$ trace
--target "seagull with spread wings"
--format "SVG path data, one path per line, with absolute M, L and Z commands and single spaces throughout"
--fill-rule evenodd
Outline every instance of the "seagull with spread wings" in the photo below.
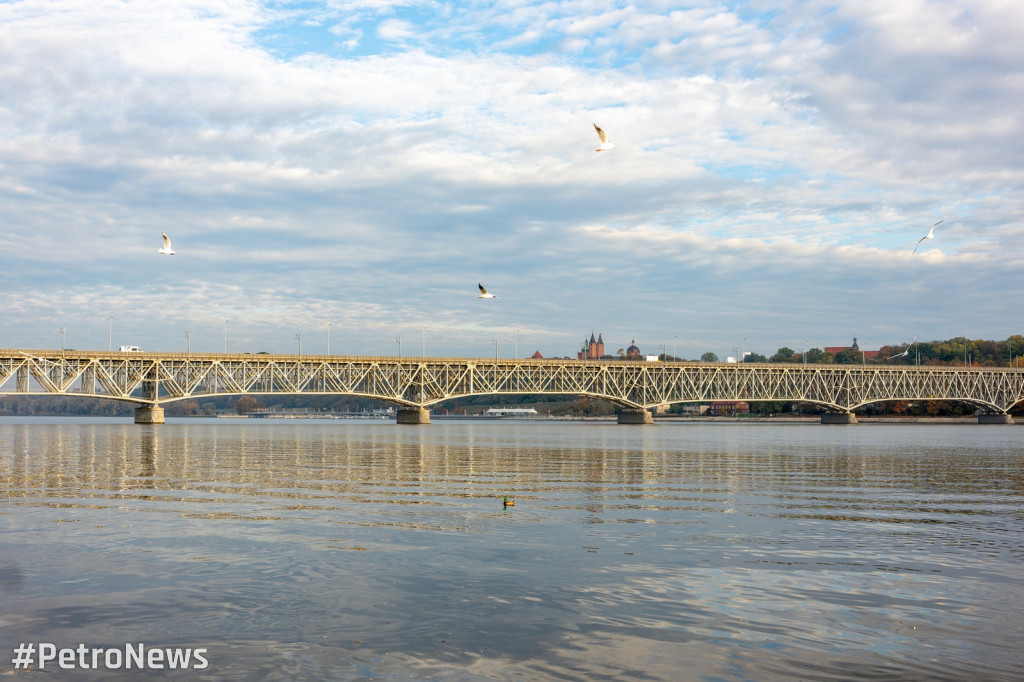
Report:
M 609 141 L 606 132 L 595 123 L 594 122 L 594 127 L 600 140 L 601 144 L 595 151 L 604 151 L 616 148 L 616 145 Z
M 162 233 L 163 242 L 163 246 L 158 253 L 164 255 L 174 255 L 176 252 L 172 249 L 171 242 L 166 233 Z
M 936 223 L 930 228 L 929 233 L 920 239 L 914 249 L 912 253 L 916 253 L 917 249 L 923 241 L 928 240 L 933 238 L 933 233 L 936 226 L 944 221 L 944 218 Z
M 488 293 L 487 289 L 485 289 L 482 285 L 478 283 L 478 287 L 480 291 L 478 298 L 483 299 L 496 299 L 501 297 Z
M 916 341 L 916 335 L 910 343 L 902 352 L 889 357 L 887 360 L 894 359 L 900 357 L 906 357 L 908 354 L 910 349 Z

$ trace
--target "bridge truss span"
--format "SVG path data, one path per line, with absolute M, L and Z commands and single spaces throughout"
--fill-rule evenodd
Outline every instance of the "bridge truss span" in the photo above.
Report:
M 476 395 L 572 395 L 602 398 L 632 411 L 679 403 L 722 401 L 782 401 L 814 404 L 829 412 L 849 413 L 865 405 L 890 401 L 947 400 L 970 402 L 985 413 L 1005 414 L 1024 399 L 1024 371 L 1019 368 L 967 367 L 917 367 L 874 365 L 821 365 L 633 362 L 617 361 L 470 359 L 244 354 L 205 354 L 38 350 L 0 350 L 0 395 L 64 395 L 113 399 L 154 407 L 180 400 L 210 396 L 254 394 L 352 395 L 382 400 L 407 408 L 424 409 L 443 400 Z

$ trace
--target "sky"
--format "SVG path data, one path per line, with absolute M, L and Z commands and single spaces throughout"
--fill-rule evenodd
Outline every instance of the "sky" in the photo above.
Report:
M 437 2 L 185 0 L 164 2 L 0 0 L 0 347 L 98 349 L 134 344 L 151 351 L 267 352 L 463 357 L 573 356 L 594 332 L 611 354 L 635 341 L 643 353 L 684 357 L 848 345 L 855 336 L 863 349 L 956 337 L 999 340 L 1024 332 L 1024 122 L 1024 4 L 1010 0 L 712 1 Z M 597 153 L 596 122 L 617 148 Z M 162 231 L 170 235 L 176 255 L 158 255 Z M 477 299 L 480 282 L 500 299 Z M 917 244 L 940 219 L 933 238 Z

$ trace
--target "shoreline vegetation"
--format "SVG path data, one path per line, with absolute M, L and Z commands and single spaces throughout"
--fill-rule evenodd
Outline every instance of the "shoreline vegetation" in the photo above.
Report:
M 653 415 L 654 423 L 733 423 L 820 424 L 820 414 L 784 414 L 762 415 L 752 413 L 744 415 L 710 416 L 704 415 Z M 490 416 L 482 414 L 441 414 L 431 413 L 431 421 L 505 422 L 616 422 L 617 416 L 613 414 L 588 416 L 539 414 L 535 416 Z M 300 420 L 309 421 L 336 420 L 384 421 L 393 422 L 394 416 L 384 417 L 369 415 L 333 415 L 325 413 L 301 413 L 282 415 L 276 418 L 251 419 L 248 415 L 228 413 L 176 416 L 169 418 L 246 420 L 255 422 Z M 861 424 L 977 424 L 977 415 L 943 416 L 922 415 L 918 416 L 872 416 L 857 414 L 857 422 Z M 132 417 L 131 413 L 119 414 L 86 414 L 10 413 L 0 412 L 0 417 L 44 418 L 49 417 L 88 417 L 104 419 L 117 419 Z

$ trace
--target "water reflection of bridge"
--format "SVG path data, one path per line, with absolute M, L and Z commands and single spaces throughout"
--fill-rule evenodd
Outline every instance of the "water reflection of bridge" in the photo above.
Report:
M 621 407 L 618 423 L 651 423 L 650 408 L 678 403 L 720 401 L 778 401 L 808 403 L 822 407 L 822 423 L 857 423 L 852 412 L 865 405 L 890 401 L 939 400 L 962 401 L 978 407 L 980 423 L 1013 423 L 1008 411 L 1024 399 L 1024 371 L 1019 368 L 697 363 L 508 359 L 206 354 L 39 350 L 0 350 L 0 395 L 63 395 L 112 399 L 140 404 L 135 421 L 142 423 L 162 423 L 165 403 L 200 397 L 247 394 L 350 395 L 377 399 L 398 405 L 398 423 L 429 423 L 429 406 L 444 400 L 474 395 L 545 394 L 586 396 L 607 400 Z

